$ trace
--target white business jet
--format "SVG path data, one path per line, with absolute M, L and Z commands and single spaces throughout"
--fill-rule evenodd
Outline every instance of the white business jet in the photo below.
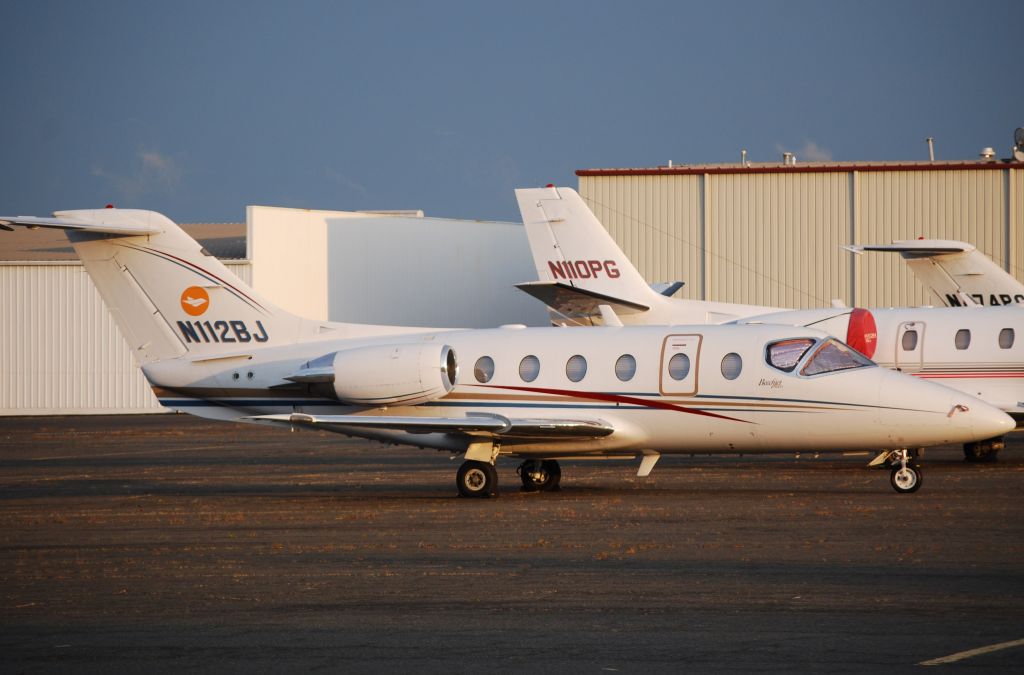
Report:
M 858 254 L 869 252 L 896 252 L 900 254 L 914 274 L 945 305 L 951 307 L 974 306 L 1004 306 L 1024 302 L 1024 285 L 971 244 L 952 240 L 918 239 L 894 242 L 886 245 L 853 245 L 844 248 Z
M 639 327 L 578 331 L 513 326 L 489 330 L 450 330 L 334 323 L 303 319 L 277 308 L 249 288 L 166 217 L 150 211 L 103 209 L 57 212 L 54 218 L 2 217 L 0 225 L 64 228 L 162 404 L 206 418 L 324 429 L 348 435 L 464 454 L 456 482 L 461 496 L 486 496 L 497 492 L 496 458 L 504 456 L 521 458 L 519 473 L 525 490 L 557 489 L 562 458 L 642 457 L 640 475 L 648 474 L 661 453 L 755 453 L 798 450 L 894 449 L 890 482 L 898 492 L 914 492 L 922 483 L 912 450 L 927 445 L 972 441 L 1005 433 L 1014 422 L 999 410 L 965 394 L 884 369 L 820 330 L 778 325 Z
M 540 281 L 518 284 L 519 288 L 545 302 L 553 312 L 553 323 L 565 325 L 669 325 L 681 323 L 776 323 L 811 326 L 845 338 L 845 342 L 881 365 L 945 384 L 980 398 L 1024 421 L 1024 308 L 1015 305 L 989 308 L 824 308 L 800 310 L 672 298 L 652 290 L 577 193 L 569 188 L 548 187 L 515 191 Z M 1004 445 L 1001 436 L 964 444 L 965 457 L 970 461 L 992 460 Z

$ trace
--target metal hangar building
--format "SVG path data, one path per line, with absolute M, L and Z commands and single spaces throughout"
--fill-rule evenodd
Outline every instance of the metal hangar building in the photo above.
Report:
M 821 307 L 837 299 L 851 306 L 926 306 L 936 302 L 896 255 L 854 255 L 840 247 L 851 244 L 876 244 L 920 237 L 968 241 L 1019 279 L 1024 273 L 1024 161 L 991 159 L 957 162 L 852 162 L 798 163 L 790 155 L 781 162 L 660 166 L 652 168 L 578 169 L 580 194 L 648 281 L 685 280 L 681 297 L 796 308 Z

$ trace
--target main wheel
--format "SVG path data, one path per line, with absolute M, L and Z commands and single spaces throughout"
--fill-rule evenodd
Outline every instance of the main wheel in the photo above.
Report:
M 528 492 L 541 491 L 558 491 L 561 476 L 560 467 L 556 460 L 526 460 L 516 469 L 522 481 L 523 490 Z
M 497 494 L 497 473 L 494 466 L 486 462 L 467 460 L 458 469 L 456 480 L 458 490 L 460 497 L 472 497 L 485 498 Z
M 997 460 L 998 452 L 1004 447 L 1005 443 L 1003 437 L 963 444 L 965 461 L 977 463 L 986 462 L 993 462 Z
M 923 479 L 920 469 L 912 465 L 908 464 L 905 468 L 897 465 L 892 469 L 891 476 L 891 486 L 899 493 L 912 493 L 917 491 L 921 486 Z

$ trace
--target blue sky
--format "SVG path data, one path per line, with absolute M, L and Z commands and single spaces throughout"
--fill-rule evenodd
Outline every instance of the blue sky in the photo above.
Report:
M 776 160 L 787 149 L 803 160 L 926 160 L 925 136 L 935 136 L 938 159 L 974 159 L 984 145 L 1007 157 L 1015 127 L 1024 126 L 1024 1 L 705 2 L 312 2 L 0 1 L 0 92 L 0 213 L 31 214 L 106 204 L 159 210 L 180 221 L 242 221 L 247 203 L 347 210 L 422 208 L 431 216 L 518 220 L 512 189 L 549 183 L 575 186 L 577 168 L 737 161 L 742 147 L 754 161 Z

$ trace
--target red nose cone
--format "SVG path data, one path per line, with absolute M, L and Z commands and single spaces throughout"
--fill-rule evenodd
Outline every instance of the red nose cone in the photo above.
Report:
M 875 353 L 877 344 L 877 330 L 874 318 L 870 311 L 862 308 L 855 308 L 852 312 L 848 325 L 847 344 L 869 358 Z

